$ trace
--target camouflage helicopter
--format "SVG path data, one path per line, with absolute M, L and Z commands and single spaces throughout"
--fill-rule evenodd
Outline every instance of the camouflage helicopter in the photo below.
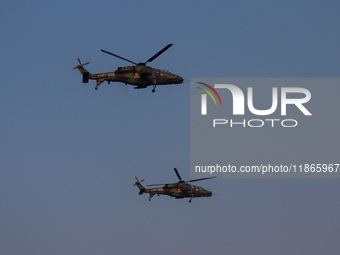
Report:
M 102 49 L 101 51 L 131 63 L 135 66 L 118 67 L 117 71 L 104 73 L 92 74 L 86 70 L 83 66 L 89 64 L 89 62 L 82 64 L 79 58 L 78 58 L 79 65 L 72 69 L 78 69 L 83 76 L 83 83 L 87 83 L 91 80 L 96 80 L 96 85 L 95 89 L 97 90 L 99 85 L 106 80 L 110 85 L 110 82 L 120 82 L 136 86 L 135 89 L 140 89 L 145 88 L 149 86 L 153 86 L 152 92 L 155 92 L 155 88 L 159 85 L 179 84 L 183 83 L 183 78 L 177 75 L 171 73 L 167 71 L 154 68 L 146 65 L 149 62 L 151 62 L 174 44 L 169 44 L 145 62 L 140 63 L 136 63 L 132 61 Z
M 197 179 L 192 180 L 188 181 L 183 181 L 176 168 L 174 170 L 180 182 L 168 184 L 158 184 L 146 185 L 149 186 L 157 186 L 164 185 L 163 187 L 153 188 L 146 188 L 141 184 L 145 179 L 139 181 L 137 177 L 135 177 L 137 180 L 133 186 L 137 186 L 140 191 L 138 195 L 142 195 L 144 193 L 149 193 L 149 202 L 155 194 L 160 195 L 167 195 L 171 197 L 175 197 L 175 199 L 179 199 L 183 198 L 188 197 L 190 198 L 189 203 L 191 203 L 191 200 L 195 197 L 212 197 L 212 192 L 204 189 L 200 187 L 188 184 L 190 182 L 194 182 L 214 178 L 217 176 Z

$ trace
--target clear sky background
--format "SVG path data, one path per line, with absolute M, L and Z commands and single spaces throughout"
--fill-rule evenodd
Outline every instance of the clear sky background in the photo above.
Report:
M 100 52 L 102 48 L 137 62 L 145 61 L 170 42 L 175 45 L 153 62 L 151 66 L 168 70 L 189 80 L 194 77 L 339 77 L 340 51 L 340 21 L 338 1 L 124 1 L 11 1 L 3 0 L 0 9 L 0 66 L 1 74 L 0 114 L 0 254 L 13 255 L 80 254 L 84 255 L 133 254 L 309 254 L 340 254 L 339 240 L 340 230 L 339 180 L 325 179 L 216 179 L 198 184 L 218 194 L 210 198 L 194 199 L 190 205 L 187 199 L 177 200 L 167 197 L 154 197 L 150 203 L 147 195 L 139 196 L 137 188 L 133 187 L 134 177 L 146 178 L 146 184 L 178 181 L 172 168 L 177 167 L 184 179 L 189 179 L 189 82 L 176 86 L 158 86 L 154 94 L 151 89 L 137 90 L 119 83 L 103 83 L 96 92 L 94 81 L 83 85 L 80 73 L 72 68 L 78 64 L 77 56 L 84 62 L 91 61 L 87 68 L 91 73 L 111 71 L 128 63 Z

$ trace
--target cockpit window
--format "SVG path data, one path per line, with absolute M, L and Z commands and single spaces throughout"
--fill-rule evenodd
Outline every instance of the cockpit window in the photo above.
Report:
M 164 70 L 154 68 L 154 70 L 155 72 L 160 74 L 162 73 L 165 74 L 163 73 L 168 74 L 173 74 L 171 72 Z
M 121 73 L 134 71 L 135 67 L 133 66 L 127 66 L 125 67 L 117 67 L 119 68 L 115 71 Z
M 192 185 L 193 189 L 203 190 L 204 189 L 198 186 Z

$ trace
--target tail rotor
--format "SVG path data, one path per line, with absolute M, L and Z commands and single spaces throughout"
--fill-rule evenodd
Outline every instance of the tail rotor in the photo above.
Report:
M 142 195 L 145 191 L 145 189 L 143 185 L 141 185 L 141 181 L 142 182 L 146 179 L 142 179 L 140 182 L 137 177 L 135 177 L 137 181 L 135 183 L 133 186 L 137 186 L 139 190 L 140 190 L 139 195 Z
M 137 177 L 134 178 L 138 181 L 136 182 L 135 183 L 133 186 L 137 186 L 136 185 L 141 183 L 141 182 L 145 181 L 145 178 L 140 181 L 139 181 Z
M 83 67 L 83 66 L 91 63 L 92 62 L 89 62 L 82 64 L 79 58 L 77 58 L 77 59 L 79 63 L 80 64 L 75 67 L 73 67 L 73 70 Z

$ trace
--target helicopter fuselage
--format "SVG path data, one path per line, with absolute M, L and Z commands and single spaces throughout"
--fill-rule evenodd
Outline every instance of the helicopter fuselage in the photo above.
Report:
M 135 89 L 145 88 L 149 86 L 153 86 L 152 92 L 155 92 L 156 85 L 162 85 L 179 84 L 183 83 L 183 77 L 173 74 L 167 71 L 154 68 L 146 65 L 146 63 L 151 62 L 155 59 L 165 51 L 173 45 L 169 44 L 158 52 L 144 63 L 137 63 L 112 53 L 102 49 L 101 51 L 108 54 L 112 55 L 119 58 L 136 65 L 133 66 L 119 67 L 116 71 L 103 73 L 92 74 L 83 67 L 91 62 L 88 62 L 83 65 L 78 57 L 79 65 L 73 68 L 79 70 L 83 76 L 83 83 L 88 83 L 89 80 L 96 80 L 96 85 L 95 89 L 98 89 L 98 86 L 105 81 L 109 82 L 120 82 L 136 86 Z
M 167 195 L 171 197 L 175 197 L 177 199 L 183 198 L 187 197 L 190 198 L 189 202 L 191 202 L 192 198 L 197 197 L 212 197 L 212 192 L 204 189 L 198 186 L 191 185 L 187 182 L 193 182 L 205 180 L 213 178 L 216 178 L 216 176 L 208 177 L 201 178 L 188 181 L 183 181 L 176 167 L 174 170 L 180 182 L 175 183 L 165 184 L 158 184 L 146 185 L 149 186 L 157 186 L 164 185 L 163 187 L 151 188 L 146 188 L 141 184 L 145 179 L 139 181 L 136 176 L 136 181 L 133 186 L 137 186 L 139 190 L 139 195 L 142 195 L 144 193 L 149 193 L 149 202 L 153 196 L 157 194 L 158 195 Z
M 178 198 L 176 199 L 188 197 L 190 198 L 195 197 L 208 197 L 212 196 L 212 192 L 209 191 L 197 186 L 191 185 L 186 183 L 182 184 L 175 183 L 173 184 L 168 184 L 162 187 L 158 188 L 147 189 L 143 192 L 148 193 L 150 193 L 150 197 L 156 194 L 159 195 L 169 195 L 167 196 Z
M 138 86 L 142 88 L 146 87 L 150 85 L 160 85 L 175 84 L 179 84 L 183 83 L 183 78 L 177 75 L 171 73 L 167 71 L 153 68 L 145 65 L 146 66 L 135 66 L 119 67 L 116 71 L 112 72 L 93 74 L 89 74 L 89 79 L 97 80 L 97 84 L 106 81 L 111 82 L 122 82 L 126 84 L 134 85 Z
M 189 202 L 191 202 L 191 199 L 195 197 L 210 197 L 212 196 L 212 192 L 198 186 L 192 185 L 189 184 L 185 182 L 181 182 L 177 183 L 167 184 L 162 187 L 154 188 L 145 188 L 141 185 L 139 181 L 138 180 L 135 184 L 140 190 L 140 196 L 144 193 L 149 193 L 149 201 L 155 195 L 166 195 L 172 197 L 176 199 L 187 198 L 191 198 Z

